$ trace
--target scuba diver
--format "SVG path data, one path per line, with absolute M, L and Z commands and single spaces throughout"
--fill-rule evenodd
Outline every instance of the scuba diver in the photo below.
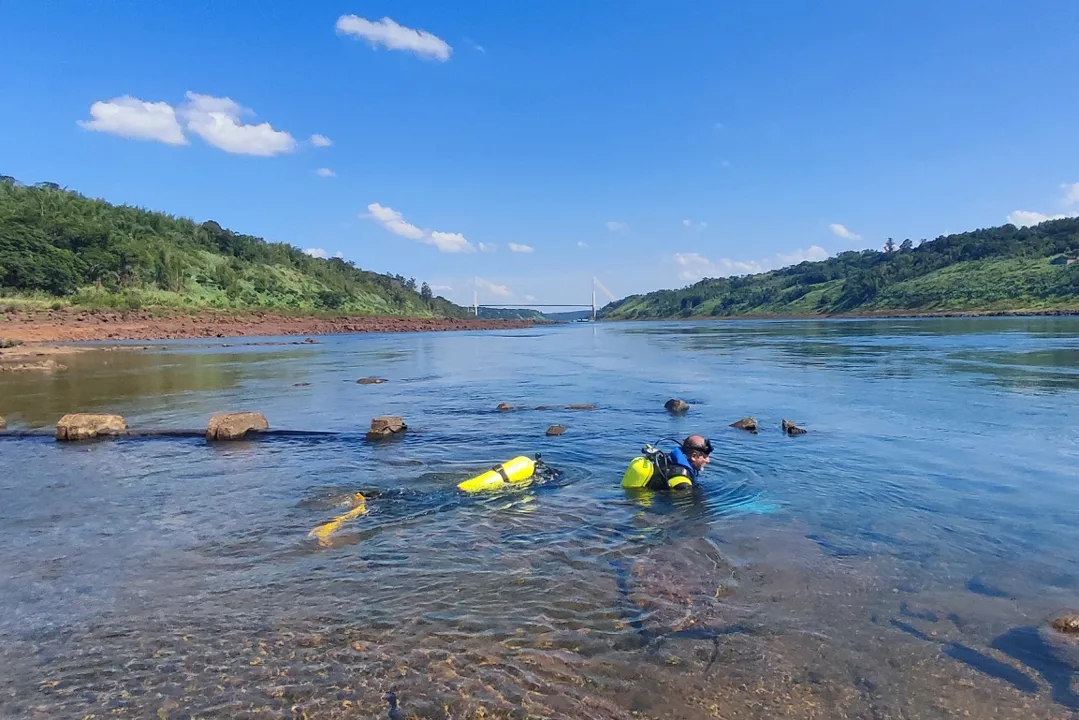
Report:
M 710 441 L 700 435 L 691 435 L 669 453 L 665 453 L 650 444 L 646 444 L 642 450 L 643 456 L 638 456 L 631 461 L 622 479 L 621 487 L 635 489 L 665 490 L 683 487 L 695 488 L 698 475 L 710 461 L 710 455 L 713 449 Z

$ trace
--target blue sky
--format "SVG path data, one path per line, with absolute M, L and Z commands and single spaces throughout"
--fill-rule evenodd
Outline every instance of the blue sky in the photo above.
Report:
M 425 279 L 451 300 L 472 302 L 472 277 L 481 277 L 480 302 L 588 302 L 593 273 L 617 296 L 684 284 L 698 277 L 746 272 L 899 240 L 1079 212 L 1079 94 L 1074 91 L 1079 2 L 834 2 L 476 2 L 140 3 L 12 0 L 0 12 L 0 43 L 10 64 L 0 80 L 0 172 L 27 182 L 53 181 L 89 195 L 153 208 L 351 259 L 361 267 Z

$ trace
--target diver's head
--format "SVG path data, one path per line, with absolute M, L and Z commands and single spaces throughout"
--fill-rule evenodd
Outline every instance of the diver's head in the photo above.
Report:
M 686 438 L 682 445 L 682 449 L 691 464 L 699 474 L 710 461 L 710 454 L 713 448 L 710 441 L 698 435 L 693 435 Z

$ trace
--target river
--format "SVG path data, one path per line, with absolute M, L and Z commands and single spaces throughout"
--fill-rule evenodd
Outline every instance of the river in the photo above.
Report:
M 0 713 L 4 718 L 161 717 L 387 717 L 386 692 L 395 691 L 403 717 L 612 718 L 1069 718 L 1079 710 L 1079 648 L 1046 628 L 1053 613 L 1079 604 L 1079 318 L 579 324 L 508 331 L 323 336 L 317 345 L 289 345 L 290 338 L 163 342 L 144 352 L 89 352 L 65 357 L 63 373 L 0 375 L 0 411 L 13 430 L 49 429 L 64 412 L 120 412 L 132 428 L 199 429 L 216 411 L 262 410 L 273 429 L 327 432 L 212 445 L 199 438 L 137 438 L 59 445 L 48 436 L 0 437 Z M 710 436 L 715 449 L 696 496 L 632 496 L 618 486 L 622 471 L 645 443 L 694 433 Z M 516 454 L 537 454 L 560 475 L 513 491 L 473 496 L 457 492 L 456 483 Z M 410 427 L 400 439 L 370 444 L 363 437 L 372 416 L 401 414 Z M 365 496 L 367 512 L 343 524 L 323 546 L 308 531 L 349 509 L 357 491 Z M 676 396 L 692 404 L 685 416 L 668 415 L 663 402 Z M 761 423 L 757 435 L 728 426 L 747 414 Z M 808 431 L 789 438 L 779 428 L 785 418 Z M 568 428 L 560 438 L 544 434 L 556 422 Z M 364 376 L 384 377 L 383 385 L 356 384 Z

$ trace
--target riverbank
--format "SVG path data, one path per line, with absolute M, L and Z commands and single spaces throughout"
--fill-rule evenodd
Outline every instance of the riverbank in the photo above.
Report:
M 627 318 L 617 318 L 601 317 L 600 320 L 606 322 L 648 322 L 751 320 L 821 320 L 916 319 L 1018 317 L 1064 317 L 1079 316 L 1079 307 L 1071 308 L 1037 309 L 1014 309 L 954 310 L 924 311 L 889 309 L 860 311 L 852 313 L 825 314 L 821 313 L 750 314 L 738 315 L 704 315 Z
M 510 329 L 532 327 L 536 322 L 524 320 L 494 320 L 470 318 L 331 316 L 291 315 L 267 312 L 203 311 L 192 313 L 175 310 L 114 311 L 63 308 L 59 309 L 12 309 L 0 314 L 0 340 L 12 340 L 27 343 L 48 343 L 135 340 L 155 340 L 224 337 L 313 335 L 347 333 L 369 333 Z

